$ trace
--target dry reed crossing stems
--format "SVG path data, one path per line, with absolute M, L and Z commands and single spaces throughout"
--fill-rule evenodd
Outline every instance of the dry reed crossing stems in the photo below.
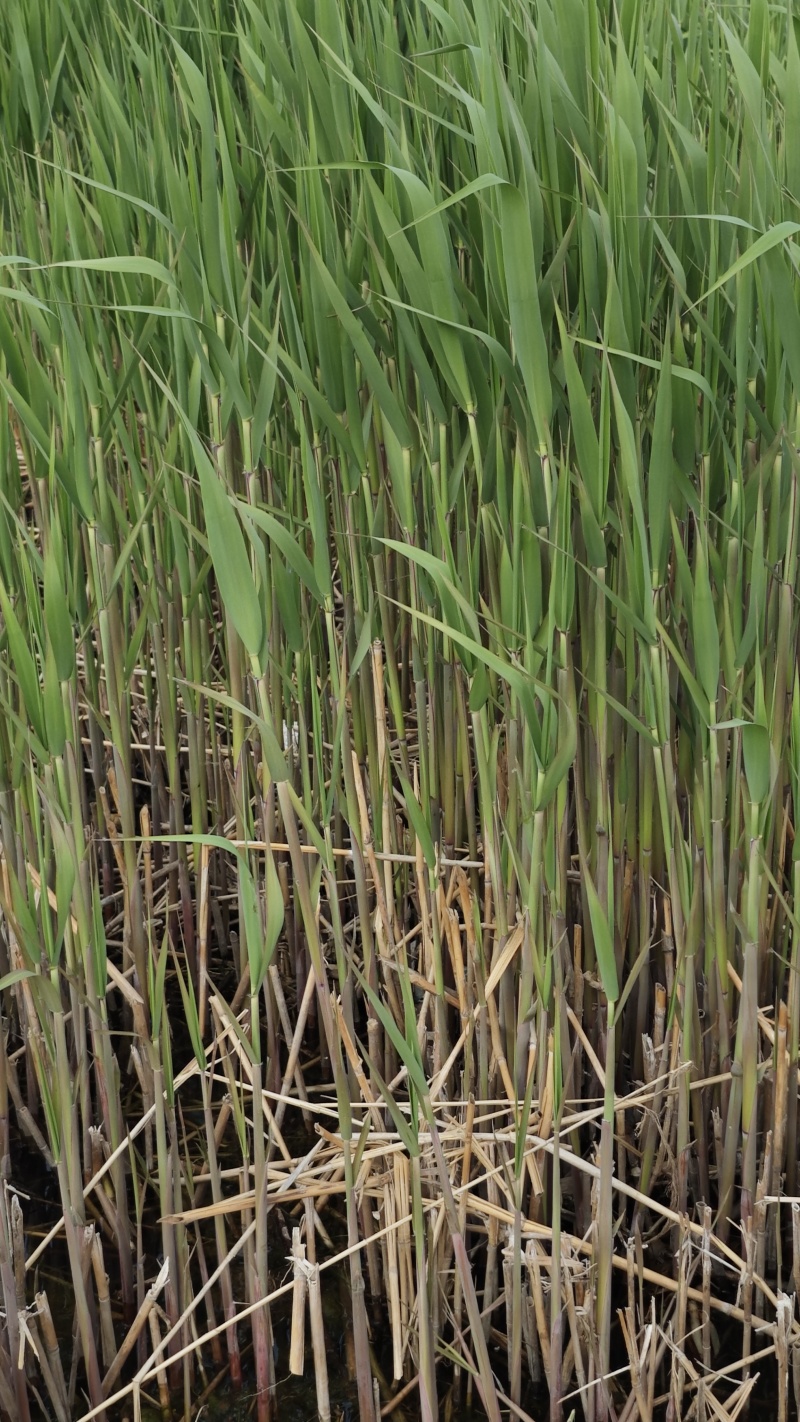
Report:
M 217 0 L 212 19 L 184 0 L 159 5 L 9 0 L 0 19 L 0 969 L 0 1414 L 26 1422 L 40 1394 L 63 1422 L 155 1385 L 161 1406 L 192 1410 L 218 1379 L 223 1336 L 234 1388 L 253 1383 L 261 1422 L 280 1412 L 279 1377 L 311 1372 L 303 1335 L 307 1287 L 319 1415 L 354 1399 L 362 1422 L 415 1405 L 428 1418 L 470 1397 L 490 1416 L 525 1411 L 538 1369 L 557 1417 L 736 1416 L 770 1359 L 783 1416 L 800 1375 L 798 1174 L 800 681 L 798 677 L 800 36 L 791 4 L 537 0 L 324 4 L 314 0 Z M 323 1311 L 331 1267 L 349 1291 L 352 1378 L 336 1367 Z M 40 1289 L 31 1315 L 32 1270 L 68 1269 L 75 1316 L 62 1328 Z M 27 1201 L 20 1142 L 42 1173 Z M 718 1354 L 742 1344 L 735 1376 Z

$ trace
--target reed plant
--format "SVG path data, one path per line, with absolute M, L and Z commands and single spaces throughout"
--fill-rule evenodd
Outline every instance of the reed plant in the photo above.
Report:
M 798 675 L 800 28 L 791 0 L 500 0 L 161 0 L 8 0 L 0 15 L 0 1029 L 0 1413 L 15 1421 L 113 1416 L 130 1399 L 197 1416 L 224 1378 L 255 1391 L 260 1422 L 281 1414 L 281 1378 L 314 1369 L 319 1416 L 347 1394 L 363 1422 L 394 1412 L 430 1421 L 469 1399 L 489 1418 L 528 1417 L 547 1389 L 551 1418 L 738 1417 L 766 1370 L 784 1418 L 800 1404 L 800 1226 L 798 1174 L 800 679 Z M 43 1224 L 18 1163 L 23 1141 L 59 1200 Z M 337 1371 L 324 1309 L 340 1275 L 349 1366 Z M 67 1270 L 71 1316 L 55 1319 L 40 1282 Z

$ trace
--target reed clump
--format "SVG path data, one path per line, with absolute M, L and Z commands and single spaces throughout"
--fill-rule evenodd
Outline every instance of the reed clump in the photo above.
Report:
M 625 1419 L 738 1418 L 768 1382 L 781 1420 L 800 1402 L 800 1217 L 798 1165 L 800 682 L 798 678 L 800 37 L 792 5 L 684 0 L 259 0 L 8 1 L 0 14 L 0 1166 L 0 1415 L 14 1422 L 139 1416 L 143 1405 L 195 1418 L 222 1384 L 254 1394 L 260 1422 L 279 1416 L 289 1375 L 312 1377 L 320 1419 L 346 1394 L 358 1417 L 539 1416 Z

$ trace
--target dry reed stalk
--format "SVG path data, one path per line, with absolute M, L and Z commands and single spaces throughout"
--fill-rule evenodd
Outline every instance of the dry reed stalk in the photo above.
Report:
M 459 1224 L 460 1232 L 465 1241 L 465 1247 L 468 1247 L 467 1224 L 467 1203 L 472 1165 L 472 1143 L 475 1115 L 475 1097 L 471 1092 L 466 1106 L 460 1174 L 460 1189 L 458 1198 Z M 454 1328 L 457 1337 L 461 1330 L 463 1302 L 462 1287 L 459 1273 L 455 1271 L 453 1290 L 453 1305 Z M 460 1396 L 462 1373 L 461 1367 L 457 1363 L 454 1368 L 454 1389 L 456 1397 Z
M 522 1320 L 522 1327 L 530 1379 L 538 1386 L 541 1382 L 541 1363 L 535 1314 L 535 1306 L 529 1290 L 526 1286 L 523 1292 L 524 1306 Z
M 655 1340 L 658 1336 L 655 1297 L 651 1301 L 650 1319 L 646 1331 L 646 1342 L 649 1342 L 648 1357 L 648 1371 L 647 1404 L 652 1416 L 655 1394 L 656 1373 L 666 1346 L 666 1341 L 663 1335 L 657 1345 Z
M 289 1370 L 293 1375 L 302 1376 L 305 1368 L 305 1321 L 306 1299 L 308 1292 L 308 1280 L 306 1268 L 305 1246 L 301 1240 L 299 1227 L 295 1226 L 292 1233 L 293 1282 Z
M 254 1065 L 248 1057 L 246 1050 L 229 1020 L 218 1015 L 218 1027 L 217 1040 L 220 1045 L 224 1044 L 228 1050 L 221 1054 L 229 1084 L 231 1079 L 230 1055 L 234 1056 L 238 1062 L 241 1074 L 238 1090 L 253 1093 Z M 291 1165 L 293 1158 L 279 1128 L 269 1103 L 268 1094 L 265 1090 L 258 1090 L 257 1094 L 261 1101 L 261 1108 L 270 1140 L 274 1140 L 284 1160 Z M 212 1009 L 216 1011 L 221 999 L 211 997 Z M 237 1091 L 237 1085 L 232 1088 Z
M 639 1351 L 634 1318 L 629 1307 L 626 1311 L 619 1310 L 619 1318 L 629 1360 L 632 1390 L 636 1400 L 640 1422 L 652 1422 L 652 1416 L 648 1408 L 647 1398 L 643 1390 L 642 1373 L 643 1360 Z
M 550 1380 L 552 1376 L 550 1349 L 550 1332 L 547 1321 L 547 1312 L 544 1299 L 544 1289 L 541 1275 L 539 1246 L 537 1239 L 529 1239 L 525 1247 L 525 1260 L 529 1274 L 531 1295 L 533 1300 L 538 1337 L 545 1377 Z
M 385 1230 L 385 1248 L 386 1262 L 384 1273 L 388 1286 L 388 1304 L 393 1352 L 393 1377 L 396 1383 L 403 1378 L 403 1360 L 404 1350 L 398 1241 L 395 1223 L 397 1217 L 393 1181 L 389 1178 L 383 1186 L 383 1214 Z
M 26 1316 L 25 1329 L 32 1352 L 38 1363 L 47 1394 L 59 1422 L 68 1422 L 69 1415 L 66 1403 L 66 1397 L 61 1393 L 59 1381 L 52 1370 L 50 1353 L 45 1347 L 36 1315 L 30 1314 Z
M 355 752 L 353 752 L 353 774 L 360 815 L 363 847 L 371 873 L 378 911 L 378 921 L 376 925 L 376 935 L 379 951 L 379 957 L 383 960 L 384 980 L 390 1007 L 396 1022 L 402 1022 L 402 1009 L 392 971 L 394 943 L 393 927 L 387 902 L 383 878 L 378 867 L 378 861 L 374 845 L 372 827 L 359 764 Z M 384 1041 L 384 1073 L 389 1074 L 385 1055 L 388 1045 Z M 385 811 L 385 796 L 381 796 L 382 815 Z
M 235 1310 L 230 1272 L 225 1262 L 227 1255 L 227 1246 L 224 1222 L 220 1216 L 215 1216 L 215 1240 L 218 1266 L 222 1267 L 221 1288 L 223 1316 L 230 1321 L 226 1340 L 232 1381 L 235 1388 L 241 1385 L 241 1368 L 238 1335 L 232 1320 Z M 205 1076 L 201 1080 L 208 1155 L 208 1164 L 214 1204 L 218 1207 L 222 1202 L 222 1193 L 217 1154 L 217 1149 L 211 1111 L 210 1098 Z
M 130 1327 L 103 1380 L 104 1395 L 108 1396 L 147 1323 L 151 1312 L 165 1286 L 170 1262 L 165 1260 L 156 1278 L 148 1290 Z
M 24 1261 L 25 1254 L 24 1243 L 24 1232 L 22 1208 L 19 1197 L 16 1193 L 11 1193 L 9 1199 L 9 1229 L 11 1240 L 11 1255 L 14 1277 L 17 1311 L 21 1315 L 26 1312 L 26 1295 Z
M 678 1286 L 673 1334 L 672 1361 L 672 1383 L 667 1414 L 667 1422 L 675 1422 L 683 1416 L 684 1374 L 682 1360 L 685 1343 L 689 1280 L 691 1265 L 691 1238 L 688 1227 L 688 1218 L 684 1214 L 681 1218 L 679 1229 L 678 1256 Z
M 706 1372 L 710 1371 L 711 1363 L 711 1235 L 712 1215 L 711 1206 L 705 1205 L 703 1215 L 703 1236 L 701 1248 L 702 1266 L 702 1344 L 703 1366 Z
M 781 1190 L 787 1128 L 788 1108 L 789 1059 L 788 1040 L 788 1011 L 786 1003 L 781 999 L 778 1005 L 778 1023 L 775 1041 L 775 1072 L 773 1134 L 772 1176 L 769 1188 L 773 1195 L 779 1195 Z
M 317 1410 L 320 1422 L 330 1422 L 331 1413 L 328 1382 L 327 1358 L 320 1286 L 320 1271 L 316 1259 L 314 1214 L 308 1203 L 305 1211 L 308 1294 L 309 1312 L 315 1375 Z
M 352 1313 L 353 1366 L 356 1380 L 360 1414 L 365 1422 L 372 1422 L 373 1390 L 373 1376 L 359 1232 L 359 1216 L 357 1200 L 357 1179 L 355 1175 L 351 1123 L 349 1139 L 343 1140 L 344 1159 L 343 1163 L 348 1246 L 351 1250 L 349 1271 L 350 1297 Z
M 287 1063 L 281 1088 L 281 1097 L 275 1117 L 279 1129 L 284 1118 L 285 1106 L 292 1080 L 294 1080 L 300 1100 L 307 1103 L 308 1099 L 299 1060 L 309 1007 L 312 999 L 316 983 L 313 971 L 309 974 L 301 1003 L 298 1009 L 294 1031 L 291 1027 L 278 971 L 275 965 L 270 965 L 269 975 L 285 1036 L 286 1042 L 291 1044 Z M 304 1118 L 310 1129 L 313 1119 L 308 1111 L 304 1111 Z
M 362 1102 L 373 1109 L 372 1116 L 379 1130 L 382 1124 L 382 1116 L 380 1108 L 377 1104 L 375 1092 L 364 1074 L 363 1064 L 353 1039 L 353 1035 L 343 1013 L 341 1005 L 337 1000 L 335 1005 L 337 1020 L 342 1042 L 348 1061 L 361 1091 Z
M 112 1199 L 105 1189 L 95 1189 L 93 1196 L 87 1197 L 87 1203 L 90 1209 L 95 1201 L 105 1221 L 111 1237 L 118 1239 L 120 1231 L 117 1216 Z M 103 1141 L 103 1134 L 100 1127 L 89 1127 L 88 1133 L 90 1142 L 91 1156 L 91 1177 L 96 1176 L 101 1168 L 104 1160 Z
M 80 1353 L 78 1347 L 79 1340 L 92 1392 L 99 1386 L 99 1368 L 95 1344 L 97 1320 L 93 1294 L 88 1286 L 92 1268 L 91 1257 L 91 1246 L 95 1225 L 84 1226 L 79 1232 L 74 1220 L 70 1215 L 66 1221 L 67 1240 L 71 1255 L 71 1270 L 76 1291 L 72 1330 L 72 1360 L 68 1390 L 68 1399 L 70 1411 L 74 1405 Z M 100 1410 L 99 1414 L 102 1418 L 105 1412 Z
M 420 1404 L 422 1422 L 434 1422 L 438 1414 L 438 1403 L 435 1364 L 433 1321 L 429 1300 L 427 1229 L 423 1205 L 420 1160 L 419 1154 L 412 1154 L 409 1163 L 413 1230 L 416 1262 L 415 1307 L 419 1356 Z
M 103 1365 L 108 1370 L 117 1354 L 117 1349 L 114 1332 L 108 1276 L 105 1270 L 102 1243 L 99 1233 L 95 1232 L 91 1244 L 91 1257 L 99 1310 Z
M 256 1227 L 252 1264 L 251 1287 L 253 1300 L 265 1299 L 269 1291 L 267 1244 L 267 1183 L 266 1156 L 263 1124 L 256 1104 L 262 1097 L 262 1069 L 260 1060 L 255 1060 L 252 1067 L 253 1105 L 253 1171 Z M 256 1366 L 259 1422 L 269 1422 L 275 1390 L 274 1359 L 272 1343 L 272 1329 L 269 1305 L 265 1302 L 263 1307 L 253 1315 L 253 1338 Z M 257 1029 L 253 1029 L 254 1049 L 258 1039 Z
M 761 1173 L 757 1182 L 754 1210 L 754 1226 L 756 1238 L 756 1274 L 763 1279 L 766 1271 L 766 1232 L 767 1210 L 766 1198 L 772 1176 L 773 1140 L 772 1130 L 768 1130 L 766 1135 Z M 755 1300 L 756 1317 L 764 1318 L 764 1302 L 762 1292 L 758 1291 Z
M 58 1418 L 69 1417 L 67 1389 L 64 1376 L 59 1343 L 46 1293 L 43 1291 L 36 1294 L 36 1305 L 41 1334 L 48 1361 L 49 1369 L 59 1400 L 58 1405 L 53 1397 Z
M 517 1244 L 513 1224 L 506 1234 L 506 1243 L 502 1251 L 503 1297 L 506 1325 L 506 1364 L 510 1381 L 511 1380 L 510 1391 L 514 1396 L 517 1367 L 514 1346 L 517 1323 L 517 1314 L 515 1310 L 514 1275 L 514 1263 L 517 1252 L 521 1252 Z M 521 1331 L 521 1314 L 519 1324 Z
M 170 1391 L 166 1368 L 159 1364 L 153 1370 L 157 1382 L 160 1408 L 165 1417 L 170 1414 Z M 154 1355 L 158 1355 L 161 1345 L 161 1336 L 157 1309 L 154 1304 L 147 1312 L 146 1321 L 149 1327 L 153 1348 Z
M 496 1147 L 492 1144 L 485 1147 L 484 1155 L 488 1166 L 488 1177 L 486 1185 L 489 1205 L 487 1247 L 482 1305 L 482 1313 L 484 1333 L 488 1341 L 491 1324 L 492 1309 L 498 1296 L 499 1250 L 500 1226 L 498 1216 L 491 1207 L 499 1208 L 500 1198 L 496 1174 L 497 1167 L 494 1156 Z
M 663 1120 L 659 1126 L 659 1147 L 650 1185 L 659 1179 L 667 1164 L 675 1186 L 677 1188 L 676 1136 L 677 1122 L 675 1108 L 683 1066 L 681 1062 L 681 1038 L 680 1029 L 676 1020 L 673 1024 L 672 1034 L 665 1039 L 664 1047 L 667 1057 L 669 1072 L 665 1093 L 665 1106 Z
M 629 1236 L 626 1249 L 627 1271 L 627 1305 L 631 1319 L 635 1325 L 636 1315 L 635 1274 L 635 1241 L 633 1236 Z
M 563 1311 L 560 1307 L 552 1322 L 550 1332 L 550 1373 L 548 1382 L 550 1393 L 550 1422 L 562 1422 L 563 1417 L 562 1396 L 564 1389 L 564 1367 L 568 1362 L 563 1349 Z
M 794 1310 L 794 1298 L 779 1293 L 775 1329 L 775 1351 L 777 1359 L 778 1385 L 778 1422 L 788 1422 L 789 1394 L 789 1342 L 792 1315 Z
M 625 1114 L 624 1109 L 618 1109 L 615 1113 L 615 1134 L 617 1149 L 617 1160 L 616 1175 L 623 1182 L 626 1178 L 627 1142 L 626 1137 Z
M 216 1367 L 221 1367 L 223 1363 L 223 1354 L 221 1342 L 216 1332 L 216 1313 L 211 1292 L 209 1289 L 205 1295 L 204 1301 L 206 1316 L 207 1330 L 212 1333 L 211 1348 L 213 1362 Z M 198 1224 L 194 1225 L 194 1252 L 198 1262 L 201 1284 L 204 1288 L 208 1283 L 208 1269 L 202 1235 Z
M 751 1351 L 753 1294 L 756 1250 L 757 1243 L 755 1234 L 753 1218 L 751 1214 L 743 1220 L 742 1228 L 745 1260 L 741 1286 L 742 1292 L 742 1307 L 744 1316 L 743 1339 L 742 1348 L 744 1356 L 748 1357 Z M 749 1375 L 749 1365 L 745 1365 L 742 1382 L 747 1383 Z
M 573 1361 L 577 1383 L 577 1390 L 581 1398 L 584 1414 L 588 1421 L 587 1377 L 584 1359 L 583 1342 L 580 1329 L 573 1285 L 573 1272 L 576 1261 L 569 1240 L 562 1234 L 561 1248 L 562 1252 L 562 1269 L 561 1273 L 566 1311 L 569 1324 Z
M 359 1204 L 359 1218 L 362 1234 L 365 1240 L 370 1293 L 373 1300 L 377 1300 L 382 1294 L 380 1254 L 379 1247 L 373 1240 L 375 1229 L 375 1217 L 373 1212 L 372 1201 L 375 1195 L 375 1188 L 372 1181 L 372 1163 L 362 1159 L 362 1166 L 356 1186 L 356 1197 Z
M 559 1404 L 563 1409 L 563 1397 L 571 1391 L 574 1375 L 573 1346 L 572 1339 L 568 1337 L 566 1347 L 562 1347 L 562 1365 L 559 1383 L 560 1390 L 559 1395 Z M 565 1326 L 564 1322 L 565 1312 L 562 1316 L 562 1330 Z
M 241 1207 L 237 1211 L 241 1235 L 246 1238 L 242 1256 L 245 1301 L 249 1311 L 252 1347 L 256 1364 L 256 1386 L 259 1409 L 263 1411 L 265 1392 L 268 1397 L 263 1374 L 264 1362 L 264 1339 L 261 1321 L 260 1292 L 257 1286 L 256 1265 L 256 1245 L 258 1201 L 255 1190 L 248 1188 L 252 1175 L 249 1152 L 250 1141 L 245 1140 L 242 1154 L 243 1158 L 239 1176 L 239 1190 L 237 1198 Z M 179 1336 L 185 1347 L 185 1324 Z
M 539 1105 L 539 1113 L 538 1134 L 544 1142 L 551 1138 L 553 1126 L 554 1092 L 554 1047 L 553 1034 L 551 1031 L 548 1035 L 548 1049 Z M 530 1218 L 538 1218 L 537 1212 L 539 1196 L 532 1190 L 529 1212 Z M 541 1176 L 543 1155 L 539 1154 L 533 1157 L 533 1162 L 537 1176 Z
M 598 1376 L 599 1366 L 599 1358 L 597 1342 L 594 1278 L 590 1273 L 589 1286 L 584 1297 L 584 1317 L 586 1329 L 587 1359 L 587 1380 L 586 1384 L 587 1410 L 587 1422 L 594 1422 L 598 1414 L 598 1384 L 603 1382 Z M 593 1247 L 596 1241 L 596 1227 L 593 1219 L 590 1229 Z M 592 1206 L 594 1207 L 595 1190 L 592 1189 Z

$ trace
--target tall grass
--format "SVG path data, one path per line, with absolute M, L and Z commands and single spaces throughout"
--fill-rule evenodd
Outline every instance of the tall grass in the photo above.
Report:
M 349 1279 L 352 1391 L 365 1422 L 403 1389 L 425 1420 L 468 1396 L 490 1417 L 525 1416 L 528 1380 L 545 1379 L 553 1417 L 737 1416 L 764 1368 L 777 1368 L 780 1417 L 800 1376 L 798 1157 L 800 683 L 798 679 L 800 36 L 792 5 L 697 3 L 693 0 L 402 0 L 214 0 L 214 4 L 9 0 L 0 17 L 0 386 L 0 908 L 0 1153 L 6 1188 L 0 1213 L 0 1412 L 26 1422 L 36 1398 L 62 1422 L 150 1392 L 190 1416 L 228 1366 L 234 1385 L 253 1376 L 260 1420 L 278 1414 L 281 1376 L 306 1367 L 305 1308 L 321 1417 L 331 1412 L 323 1300 L 334 1262 Z M 34 1271 L 59 1245 L 25 1243 L 16 1149 L 22 1132 L 56 1175 L 76 1317 L 56 1327 Z M 291 1358 L 272 1320 L 292 1294 Z

